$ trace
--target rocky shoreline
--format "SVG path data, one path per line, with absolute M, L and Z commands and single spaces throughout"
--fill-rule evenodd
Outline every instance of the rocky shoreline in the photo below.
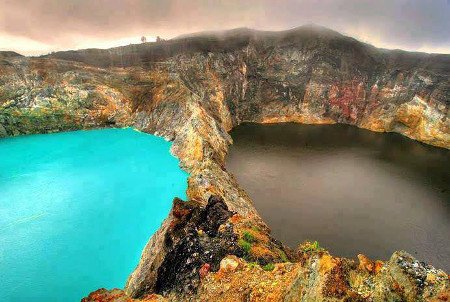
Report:
M 108 127 L 134 127 L 138 130 L 162 136 L 173 141 L 172 153 L 179 158 L 182 168 L 190 174 L 186 202 L 175 199 L 171 213 L 144 249 L 140 263 L 129 278 L 124 290 L 98 290 L 83 301 L 181 301 L 429 301 L 448 301 L 449 279 L 447 274 L 415 259 L 405 252 L 395 252 L 389 261 L 373 261 L 362 255 L 358 255 L 358 261 L 332 256 L 316 243 L 305 243 L 294 252 L 271 236 L 268 228 L 259 216 L 250 199 L 224 167 L 225 157 L 232 141 L 228 131 L 243 122 L 269 123 L 290 122 L 317 124 L 345 123 L 379 132 L 396 132 L 425 143 L 450 149 L 450 122 L 448 118 L 450 101 L 450 55 L 433 55 L 381 50 L 323 28 L 304 27 L 278 33 L 237 30 L 216 36 L 194 36 L 158 43 L 150 43 L 107 50 L 92 50 L 58 53 L 42 58 L 0 57 L 0 137 L 25 134 Z

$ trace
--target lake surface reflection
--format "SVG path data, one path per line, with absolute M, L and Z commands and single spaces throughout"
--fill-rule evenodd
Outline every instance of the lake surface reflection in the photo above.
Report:
M 359 252 L 376 259 L 388 259 L 395 250 L 406 250 L 419 259 L 449 271 L 450 267 L 450 245 L 448 240 L 450 232 L 450 151 L 425 145 L 393 133 L 382 134 L 344 125 L 302 125 L 289 123 L 272 125 L 242 124 L 231 132 L 234 141 L 227 159 L 227 169 L 233 173 L 242 187 L 250 196 L 260 214 L 272 230 L 274 237 L 294 248 L 306 239 L 316 240 L 335 255 L 355 258 Z

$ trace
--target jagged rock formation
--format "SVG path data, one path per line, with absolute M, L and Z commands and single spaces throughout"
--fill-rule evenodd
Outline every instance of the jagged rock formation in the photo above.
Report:
M 450 123 L 448 118 L 450 101 L 450 55 L 437 55 L 381 50 L 329 30 L 312 26 L 307 26 L 284 32 L 261 32 L 243 29 L 221 33 L 200 34 L 158 43 L 149 43 L 106 50 L 89 50 L 56 53 L 42 58 L 11 58 L 0 60 L 0 136 L 5 136 L 86 128 L 131 126 L 143 131 L 163 136 L 173 141 L 172 151 L 180 160 L 182 167 L 190 173 L 188 192 L 189 202 L 185 204 L 176 201 L 172 212 L 145 248 L 140 263 L 128 280 L 125 292 L 129 297 L 138 298 L 154 293 L 161 294 L 171 300 L 189 299 L 203 301 L 213 297 L 235 297 L 244 301 L 272 300 L 277 301 L 366 301 L 443 299 L 448 296 L 449 283 L 447 274 L 415 260 L 406 253 L 395 253 L 387 263 L 370 261 L 361 255 L 359 265 L 352 260 L 334 257 L 312 245 L 306 245 L 293 252 L 273 238 L 248 197 L 224 167 L 224 161 L 231 139 L 227 132 L 242 122 L 346 123 L 376 131 L 393 131 L 432 145 L 450 149 Z M 85 301 L 104 301 L 115 295 L 128 299 L 122 292 L 99 291 Z M 225 258 L 226 265 L 219 265 L 227 253 L 239 258 Z M 201 254 L 208 251 L 211 257 Z

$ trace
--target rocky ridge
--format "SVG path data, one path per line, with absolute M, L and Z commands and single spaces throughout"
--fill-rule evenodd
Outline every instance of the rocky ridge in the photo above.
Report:
M 17 53 L 13 51 L 0 51 L 0 58 L 7 58 L 20 57 L 24 57 L 18 53 Z
M 211 299 L 249 301 L 411 301 L 448 299 L 449 289 L 448 274 L 416 260 L 404 252 L 396 252 L 388 262 L 373 261 L 360 254 L 358 262 L 333 256 L 314 243 L 306 243 L 293 252 L 270 236 L 270 231 L 256 211 L 247 195 L 224 166 L 227 150 L 232 141 L 227 132 L 242 122 L 272 123 L 283 122 L 313 123 L 345 123 L 379 132 L 392 131 L 429 144 L 450 149 L 449 105 L 450 101 L 450 55 L 435 55 L 381 50 L 323 28 L 308 26 L 284 32 L 261 32 L 244 29 L 217 34 L 198 35 L 157 43 L 149 43 L 107 50 L 92 50 L 58 53 L 42 58 L 4 58 L 0 60 L 0 136 L 4 136 L 105 127 L 132 127 L 173 140 L 172 153 L 179 158 L 182 168 L 190 173 L 186 203 L 176 200 L 169 216 L 144 249 L 140 263 L 129 279 L 124 292 L 102 290 L 87 297 L 84 301 L 133 301 L 132 298 L 204 301 Z

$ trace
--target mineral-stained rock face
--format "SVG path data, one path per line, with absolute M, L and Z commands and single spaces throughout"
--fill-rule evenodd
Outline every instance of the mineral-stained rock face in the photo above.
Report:
M 172 153 L 180 159 L 182 167 L 189 173 L 188 202 L 175 201 L 172 212 L 147 245 L 138 266 L 129 279 L 124 292 L 100 290 L 90 295 L 87 301 L 127 301 L 132 298 L 143 298 L 150 294 L 161 294 L 170 300 L 227 301 L 417 301 L 431 299 L 448 299 L 448 275 L 417 261 L 404 252 L 396 253 L 384 264 L 361 256 L 359 265 L 352 260 L 334 257 L 312 245 L 292 251 L 270 236 L 270 232 L 254 208 L 250 199 L 224 167 L 224 161 L 231 139 L 227 132 L 240 123 L 246 121 L 265 123 L 287 122 L 312 123 L 346 123 L 380 132 L 393 131 L 429 144 L 450 149 L 450 55 L 437 55 L 381 50 L 323 28 L 307 26 L 284 32 L 261 32 L 242 29 L 219 34 L 197 35 L 156 43 L 149 43 L 112 49 L 63 52 L 40 58 L 0 57 L 0 136 L 7 136 L 90 128 L 131 126 L 143 131 L 163 136 L 173 141 Z M 220 264 L 225 255 L 235 255 L 227 260 L 231 264 L 222 269 Z

